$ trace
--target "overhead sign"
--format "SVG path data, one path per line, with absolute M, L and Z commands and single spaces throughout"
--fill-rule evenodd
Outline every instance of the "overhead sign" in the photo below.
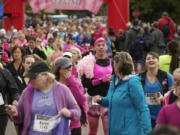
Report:
M 35 13 L 43 9 L 53 9 L 70 10 L 87 10 L 95 14 L 97 14 L 103 3 L 103 0 L 29 0 L 29 2 L 33 12 L 35 12 Z

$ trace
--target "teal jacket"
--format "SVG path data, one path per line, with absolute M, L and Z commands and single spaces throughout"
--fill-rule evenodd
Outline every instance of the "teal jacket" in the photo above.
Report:
M 109 108 L 108 117 L 108 135 L 147 135 L 151 130 L 151 123 L 150 119 L 151 119 L 149 110 L 146 101 L 141 83 L 139 77 L 134 75 L 131 75 L 122 80 L 118 80 L 118 82 L 116 86 L 115 83 L 115 76 L 112 77 L 112 79 L 107 96 L 106 97 L 102 97 L 101 105 Z

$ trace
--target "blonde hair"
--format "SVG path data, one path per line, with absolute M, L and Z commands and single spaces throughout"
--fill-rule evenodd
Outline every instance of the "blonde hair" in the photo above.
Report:
M 134 70 L 134 66 L 132 58 L 129 53 L 125 52 L 117 52 L 114 58 L 114 62 L 117 64 L 119 72 L 120 73 L 123 75 L 128 75 L 132 74 Z
M 51 84 L 52 83 L 53 83 L 55 79 L 55 75 L 49 72 L 41 72 L 40 75 L 47 75 L 48 76 L 47 81 L 47 83 Z
M 62 50 L 63 52 L 63 46 L 61 42 L 57 41 L 55 41 L 54 44 L 56 44 L 61 52 Z
M 82 57 L 82 54 L 80 50 L 78 48 L 72 47 L 74 48 L 71 48 L 71 53 L 74 53 L 72 51 L 75 51 L 77 53 L 79 61 Z

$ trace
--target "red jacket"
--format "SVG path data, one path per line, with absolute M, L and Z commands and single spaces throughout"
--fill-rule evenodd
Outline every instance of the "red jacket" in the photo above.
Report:
M 173 40 L 174 38 L 174 34 L 176 31 L 176 27 L 174 22 L 171 18 L 167 16 L 164 16 L 158 20 L 159 25 L 159 29 L 162 30 L 163 26 L 167 24 L 169 19 L 170 21 L 170 32 L 169 36 L 164 39 L 167 40 Z

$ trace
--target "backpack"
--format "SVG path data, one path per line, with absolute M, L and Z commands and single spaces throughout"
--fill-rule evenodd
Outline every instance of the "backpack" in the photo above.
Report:
M 150 50 L 150 48 L 152 44 L 152 38 L 151 34 L 147 34 L 146 36 L 145 33 L 143 37 L 144 43 L 144 50 L 147 52 L 151 51 Z
M 160 38 L 157 42 L 157 47 L 160 49 L 165 49 L 166 47 L 164 40 L 160 40 Z
M 134 40 L 132 45 L 130 49 L 130 55 L 132 56 L 133 60 L 137 61 L 142 59 L 144 47 L 144 42 L 143 37 L 140 32 L 141 31 L 134 31 L 136 32 L 136 36 L 135 40 Z
M 167 91 L 168 93 L 168 81 L 167 72 L 160 70 L 158 70 L 157 79 L 159 83 L 162 90 L 162 94 L 164 95 Z M 141 83 L 144 89 L 146 74 L 146 72 L 142 72 L 144 73 L 140 73 L 139 76 L 141 76 Z
M 169 22 L 162 27 L 162 31 L 164 35 L 165 38 L 169 36 L 170 32 L 170 20 L 167 21 Z

